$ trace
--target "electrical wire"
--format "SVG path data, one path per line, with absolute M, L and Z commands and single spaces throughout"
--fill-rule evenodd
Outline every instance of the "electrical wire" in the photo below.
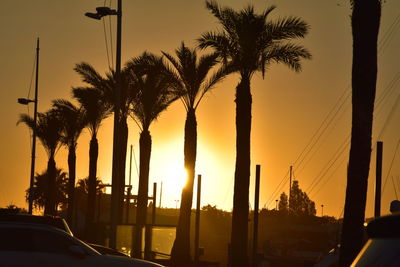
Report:
M 106 27 L 106 23 L 104 17 L 102 18 L 103 28 L 104 35 L 106 50 L 107 60 L 109 69 L 111 69 L 110 64 L 110 58 L 109 54 L 108 43 Z M 104 2 L 103 6 L 106 6 L 106 0 L 104 0 Z
M 112 23 L 111 16 L 107 16 L 109 17 L 109 27 L 110 41 L 111 57 L 111 62 L 113 68 L 114 66 L 114 59 L 113 44 L 113 40 Z M 112 0 L 110 0 L 109 2 L 109 6 L 111 9 L 112 4 Z

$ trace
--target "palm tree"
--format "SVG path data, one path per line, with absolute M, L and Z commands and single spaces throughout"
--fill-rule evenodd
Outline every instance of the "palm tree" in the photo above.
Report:
M 37 121 L 36 126 L 36 132 L 37 136 L 41 142 L 48 156 L 47 173 L 48 181 L 48 189 L 45 194 L 45 205 L 44 214 L 56 215 L 56 203 L 55 199 L 56 185 L 56 168 L 55 155 L 57 151 L 61 144 L 62 134 L 61 136 L 62 128 L 62 124 L 58 117 L 52 109 L 44 113 L 38 113 Z M 21 114 L 18 123 L 22 122 L 26 124 L 29 128 L 33 129 L 35 125 L 33 118 L 26 114 Z
M 182 41 L 181 45 L 175 52 L 177 59 L 165 52 L 162 53 L 173 67 L 173 73 L 180 82 L 184 94 L 180 97 L 187 113 L 186 116 L 184 142 L 184 166 L 187 172 L 187 182 L 182 191 L 181 203 L 176 237 L 171 254 L 171 262 L 172 266 L 188 266 L 190 263 L 190 223 L 193 193 L 193 187 L 195 175 L 195 169 L 197 145 L 197 128 L 196 111 L 205 94 L 218 82 L 222 80 L 226 73 L 224 67 L 209 77 L 212 68 L 218 63 L 218 54 L 208 54 L 203 56 L 198 59 L 196 49 L 189 49 Z
M 89 190 L 89 179 L 87 178 L 83 179 L 79 179 L 77 183 L 77 190 L 85 194 L 88 194 Z M 105 191 L 105 186 L 100 178 L 97 177 L 96 180 L 96 195 L 100 195 L 104 193 Z
M 381 0 L 352 0 L 352 6 L 353 10 L 351 19 L 353 38 L 352 92 L 352 126 L 351 143 L 347 179 L 346 197 L 342 232 L 340 256 L 340 266 L 349 266 L 363 246 L 363 225 L 365 217 L 365 210 L 369 170 L 370 161 L 373 117 L 377 75 L 377 39 L 379 30 L 381 11 Z
M 125 176 L 126 158 L 128 135 L 128 130 L 127 119 L 129 112 L 129 107 L 132 102 L 132 97 L 134 97 L 136 93 L 135 88 L 131 86 L 125 69 L 123 69 L 120 74 L 121 80 L 121 100 L 119 120 L 119 147 L 120 157 L 119 173 L 120 175 L 118 189 L 118 203 L 121 203 L 117 206 L 123 207 L 125 183 Z M 117 85 L 117 83 L 114 71 L 106 73 L 106 77 L 104 78 L 88 63 L 83 62 L 76 66 L 76 70 L 80 73 L 84 80 L 94 88 L 98 89 L 101 92 L 102 100 L 113 112 L 115 105 L 115 92 Z M 118 221 L 122 221 L 122 208 L 118 212 Z
M 33 196 L 33 204 L 35 208 L 42 209 L 45 205 L 46 201 L 47 193 L 49 189 L 48 187 L 49 175 L 46 169 L 42 174 L 36 174 L 35 178 L 34 185 L 32 192 Z M 67 189 L 69 181 L 67 173 L 57 167 L 56 172 L 55 195 L 55 205 L 57 208 L 60 204 L 63 205 L 67 204 Z M 28 201 L 30 198 L 30 192 L 29 187 L 26 191 L 26 200 Z
M 86 232 L 90 238 L 91 225 L 93 222 L 95 211 L 97 166 L 98 152 L 98 145 L 97 134 L 102 122 L 110 113 L 110 107 L 104 100 L 104 95 L 101 89 L 105 83 L 105 79 L 100 76 L 91 66 L 85 63 L 77 64 L 74 70 L 80 74 L 84 82 L 88 83 L 90 87 L 79 87 L 73 88 L 73 95 L 79 102 L 84 110 L 84 113 L 86 125 L 91 135 L 89 154 L 89 177 L 88 210 L 86 220 Z M 86 71 L 86 66 L 90 66 L 93 71 L 90 76 Z
M 232 266 L 247 266 L 247 248 L 242 244 L 247 244 L 248 230 L 248 215 L 250 163 L 250 148 L 251 114 L 252 99 L 250 87 L 251 78 L 255 72 L 260 71 L 264 77 L 267 66 L 272 63 L 283 63 L 295 71 L 301 71 L 300 60 L 312 58 L 310 54 L 304 47 L 290 43 L 290 39 L 303 38 L 307 33 L 309 28 L 306 22 L 296 17 L 290 17 L 279 19 L 275 21 L 267 21 L 268 15 L 276 8 L 272 5 L 260 14 L 256 14 L 252 6 L 248 6 L 240 11 L 236 11 L 228 7 L 221 8 L 215 1 L 206 1 L 206 6 L 222 25 L 223 30 L 218 32 L 206 32 L 198 40 L 200 48 L 211 47 L 220 57 L 225 65 L 229 66 L 240 74 L 240 81 L 236 88 L 236 160 L 231 242 Z
M 129 74 L 126 68 L 125 68 L 120 71 L 121 94 L 121 98 L 119 120 L 119 151 L 120 155 L 119 158 L 119 170 L 118 197 L 118 201 L 120 209 L 117 212 L 117 217 L 119 222 L 122 222 L 123 213 L 122 212 L 123 208 L 125 184 L 125 176 L 127 148 L 128 139 L 129 131 L 127 122 L 127 118 L 129 115 L 129 108 L 132 102 L 132 99 L 136 96 L 137 92 L 137 88 L 129 80 Z M 117 83 L 116 79 L 115 72 L 111 72 L 106 74 L 107 78 L 105 82 L 105 86 L 103 88 L 104 95 L 104 99 L 112 108 L 115 113 L 115 91 L 117 87 Z
M 173 78 L 165 72 L 165 67 L 163 64 L 162 58 L 149 53 L 143 53 L 142 55 L 129 61 L 126 66 L 126 70 L 130 73 L 130 80 L 132 85 L 138 89 L 138 93 L 132 103 L 132 111 L 131 116 L 141 130 L 139 143 L 140 147 L 140 163 L 136 221 L 133 256 L 141 259 L 142 230 L 146 223 L 147 214 L 148 194 L 149 168 L 152 145 L 152 141 L 149 129 L 152 122 L 157 119 L 162 112 L 173 102 L 179 97 L 176 90 L 177 86 Z
M 63 127 L 62 132 L 62 143 L 68 147 L 68 164 L 69 174 L 68 197 L 68 204 L 67 219 L 72 226 L 72 221 L 74 202 L 74 193 L 76 177 L 76 157 L 77 141 L 82 131 L 85 126 L 84 115 L 83 111 L 81 107 L 76 107 L 74 104 L 67 100 L 62 99 L 58 99 L 53 101 L 53 107 L 59 118 L 62 122 Z

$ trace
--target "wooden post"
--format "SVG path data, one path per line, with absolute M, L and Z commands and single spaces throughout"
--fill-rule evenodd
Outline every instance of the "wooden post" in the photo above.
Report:
M 374 213 L 375 217 L 379 217 L 381 213 L 381 192 L 382 172 L 382 168 L 383 148 L 383 142 L 379 141 L 377 142 L 376 163 L 376 175 L 375 196 L 375 211 Z
M 200 208 L 201 194 L 201 175 L 198 175 L 197 183 L 198 181 L 197 187 L 197 191 L 196 208 L 195 227 L 195 245 L 194 243 L 195 254 L 194 252 L 195 258 L 194 256 L 195 267 L 199 266 L 199 244 L 200 224 L 200 212 L 201 206 Z
M 288 215 L 290 212 L 290 200 L 291 190 L 292 180 L 292 176 L 293 166 L 290 166 L 290 175 L 289 173 L 290 177 L 289 186 L 288 203 Z
M 252 258 L 253 262 L 253 266 L 256 267 L 257 265 L 256 259 L 257 255 L 258 232 L 258 220 L 259 200 L 260 180 L 260 165 L 256 165 L 256 173 L 255 188 L 255 192 L 254 211 L 254 218 L 253 237 L 253 256 Z

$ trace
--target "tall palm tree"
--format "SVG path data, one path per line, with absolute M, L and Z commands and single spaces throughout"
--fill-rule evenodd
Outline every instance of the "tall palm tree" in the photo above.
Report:
M 126 66 L 126 70 L 130 73 L 130 80 L 133 86 L 137 88 L 139 92 L 133 100 L 131 117 L 132 117 L 140 129 L 140 138 L 139 142 L 140 148 L 140 160 L 139 179 L 136 220 L 135 234 L 133 254 L 134 257 L 141 258 L 142 237 L 142 230 L 146 223 L 147 214 L 148 194 L 149 169 L 152 145 L 151 135 L 149 129 L 152 122 L 158 118 L 161 113 L 167 109 L 167 107 L 179 97 L 176 90 L 177 86 L 172 76 L 166 74 L 162 58 L 149 53 L 143 53 L 142 55 L 129 61 Z
M 226 74 L 225 68 L 222 68 L 210 76 L 211 70 L 218 62 L 218 54 L 208 54 L 203 56 L 198 59 L 196 49 L 190 49 L 182 42 L 180 47 L 175 50 L 177 60 L 171 55 L 165 52 L 163 54 L 172 66 L 173 75 L 175 75 L 180 82 L 184 94 L 180 97 L 187 112 L 184 133 L 184 166 L 187 173 L 187 182 L 182 191 L 181 203 L 176 237 L 171 254 L 171 262 L 172 266 L 188 266 L 190 263 L 190 223 L 193 193 L 193 187 L 195 175 L 195 171 L 197 144 L 197 128 L 196 111 L 205 94 L 212 89 L 215 84 L 223 79 Z
M 132 102 L 132 99 L 137 95 L 137 89 L 134 84 L 130 82 L 129 77 L 129 71 L 125 68 L 120 71 L 121 95 L 119 122 L 119 151 L 120 155 L 119 170 L 118 197 L 118 201 L 120 209 L 117 212 L 118 221 L 122 223 L 123 211 L 122 213 L 123 207 L 125 186 L 126 160 L 129 130 L 128 128 L 127 119 L 129 115 L 129 108 Z M 115 113 L 115 92 L 117 87 L 117 83 L 116 79 L 115 72 L 111 72 L 106 74 L 106 78 L 105 85 L 103 89 L 104 95 L 104 99 L 112 108 Z
M 120 159 L 119 172 L 120 176 L 119 180 L 118 201 L 120 209 L 117 216 L 119 221 L 122 221 L 122 210 L 124 198 L 125 180 L 126 155 L 127 151 L 128 133 L 127 119 L 129 112 L 129 107 L 136 92 L 135 88 L 131 86 L 131 84 L 128 79 L 127 74 L 125 69 L 123 69 L 120 74 L 121 80 L 121 98 L 119 120 L 119 140 L 120 138 L 119 147 Z M 117 86 L 117 80 L 116 82 L 115 72 L 111 70 L 110 72 L 106 73 L 106 77 L 104 78 L 88 63 L 83 62 L 77 65 L 77 70 L 88 84 L 100 91 L 102 96 L 102 100 L 113 112 L 115 105 L 115 94 Z
M 236 88 L 236 156 L 235 177 L 232 224 L 231 243 L 232 266 L 247 266 L 247 247 L 242 244 L 247 244 L 248 230 L 248 216 L 250 161 L 250 148 L 251 114 L 252 99 L 250 87 L 251 78 L 255 72 L 261 71 L 263 77 L 267 68 L 271 63 L 282 63 L 295 71 L 301 71 L 300 60 L 312 58 L 310 54 L 304 47 L 288 42 L 293 39 L 302 38 L 307 34 L 309 28 L 306 22 L 296 17 L 289 17 L 267 22 L 268 15 L 276 8 L 272 5 L 260 14 L 256 14 L 253 7 L 249 6 L 239 11 L 226 7 L 221 8 L 215 1 L 206 1 L 206 6 L 217 19 L 222 26 L 222 31 L 204 33 L 198 40 L 200 48 L 211 47 L 221 58 L 225 64 L 231 67 L 240 74 L 240 81 Z
M 48 189 L 45 194 L 45 205 L 44 214 L 56 215 L 56 203 L 55 199 L 56 185 L 56 168 L 55 155 L 57 151 L 61 144 L 62 134 L 61 136 L 62 128 L 62 124 L 54 110 L 50 110 L 44 113 L 38 113 L 36 125 L 36 132 L 37 136 L 41 142 L 47 154 L 48 158 L 47 170 L 48 180 Z M 34 129 L 35 125 L 33 118 L 26 114 L 21 114 L 18 123 L 22 122 L 26 124 L 29 128 Z
M 352 125 L 351 142 L 347 180 L 346 196 L 340 254 L 340 266 L 349 266 L 363 246 L 363 225 L 365 217 L 365 210 L 370 160 L 374 104 L 376 91 L 377 71 L 377 41 L 379 30 L 381 11 L 381 0 L 352 0 L 352 6 L 353 10 L 351 19 L 353 39 L 352 89 Z
M 63 127 L 62 132 L 62 142 L 68 149 L 68 167 L 69 173 L 68 198 L 68 202 L 67 219 L 72 226 L 72 221 L 74 202 L 74 193 L 76 177 L 76 157 L 77 141 L 82 131 L 85 126 L 84 115 L 83 111 L 81 107 L 77 107 L 69 101 L 64 99 L 57 99 L 53 101 L 53 108 L 56 113 L 59 117 L 62 122 Z
M 77 64 L 74 70 L 80 74 L 84 82 L 88 83 L 90 87 L 79 87 L 73 88 L 73 95 L 80 103 L 84 111 L 86 126 L 91 135 L 89 154 L 89 177 L 88 210 L 86 218 L 86 232 L 90 239 L 91 225 L 93 222 L 95 212 L 96 190 L 97 165 L 98 153 L 98 145 L 97 134 L 102 122 L 110 113 L 110 107 L 104 100 L 104 95 L 101 89 L 105 82 L 103 78 L 91 67 L 93 71 L 92 75 L 88 75 L 85 68 L 89 64 L 81 63 L 82 64 Z

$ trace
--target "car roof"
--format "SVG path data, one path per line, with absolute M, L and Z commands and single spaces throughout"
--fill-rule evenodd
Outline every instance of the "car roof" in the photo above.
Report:
M 394 215 L 383 216 L 376 219 L 375 219 L 368 224 L 367 229 L 368 236 L 371 238 L 395 238 L 400 237 L 400 214 L 392 214 Z
M 0 222 L 10 222 L 27 223 L 31 223 L 49 225 L 55 227 L 64 231 L 71 235 L 73 235 L 68 225 L 63 218 L 56 216 L 41 216 L 26 214 L 16 214 L 4 213 L 0 213 Z

